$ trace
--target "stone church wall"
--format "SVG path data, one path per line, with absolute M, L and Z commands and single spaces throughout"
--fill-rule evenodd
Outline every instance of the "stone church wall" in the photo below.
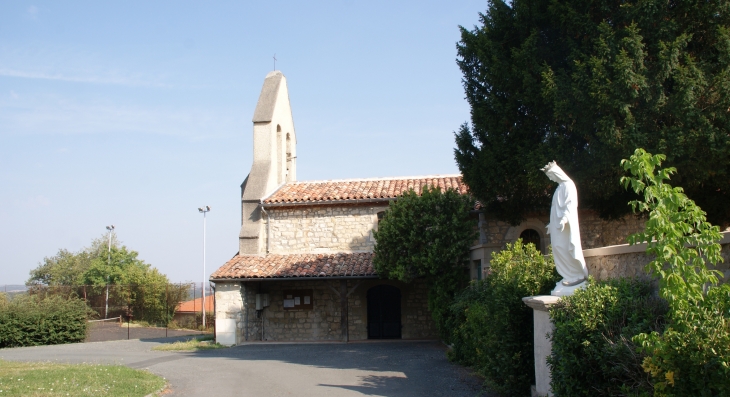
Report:
M 267 210 L 270 216 L 270 237 L 269 246 L 270 252 L 279 254 L 312 252 L 316 253 L 366 251 L 372 251 L 375 243 L 372 231 L 377 226 L 377 213 L 387 210 L 386 206 L 314 206 L 279 208 L 271 208 Z
M 237 343 L 248 341 L 342 341 L 339 287 L 341 280 L 310 280 L 288 281 L 220 282 L 216 283 L 217 315 L 237 318 Z M 438 339 L 438 333 L 428 310 L 426 283 L 421 279 L 409 284 L 389 280 L 369 279 L 349 279 L 346 286 L 350 292 L 348 299 L 348 334 L 351 341 L 367 339 L 367 292 L 369 288 L 383 284 L 395 286 L 401 291 L 401 309 L 402 339 Z M 283 308 L 284 290 L 313 290 L 312 310 L 291 310 Z M 256 311 L 255 298 L 257 293 L 269 293 L 270 305 L 260 313 Z M 224 302 L 240 302 L 240 306 L 227 304 Z M 235 312 L 236 307 L 240 307 L 240 312 Z

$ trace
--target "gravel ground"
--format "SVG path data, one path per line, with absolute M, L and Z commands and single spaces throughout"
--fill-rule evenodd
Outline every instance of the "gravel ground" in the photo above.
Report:
M 242 396 L 400 396 L 444 396 L 455 397 L 490 396 L 481 391 L 481 380 L 471 375 L 464 368 L 447 362 L 443 345 L 437 342 L 416 342 L 404 341 L 348 343 L 255 343 L 224 349 L 182 353 L 151 351 L 152 347 L 178 338 L 162 340 L 136 340 L 6 349 L 0 349 L 0 358 L 7 360 L 112 363 L 122 364 L 135 368 L 145 368 L 166 378 L 170 385 L 169 396 L 233 395 Z

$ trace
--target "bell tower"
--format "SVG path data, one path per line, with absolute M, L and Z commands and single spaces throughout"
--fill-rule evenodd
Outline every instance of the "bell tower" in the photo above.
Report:
M 253 116 L 253 163 L 250 171 L 242 185 L 242 225 L 239 237 L 239 254 L 266 254 L 266 247 L 264 225 L 260 203 L 262 199 L 273 193 L 285 183 L 296 181 L 296 137 L 285 76 L 279 71 L 271 71 L 266 77 Z

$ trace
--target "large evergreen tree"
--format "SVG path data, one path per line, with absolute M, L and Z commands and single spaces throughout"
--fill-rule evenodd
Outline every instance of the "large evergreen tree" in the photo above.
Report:
M 728 225 L 730 217 L 730 2 L 723 0 L 695 1 L 665 0 L 514 0 L 509 3 L 493 0 L 479 25 L 470 31 L 462 27 L 462 38 L 457 47 L 467 100 L 471 106 L 471 124 L 464 124 L 456 134 L 455 158 L 470 189 L 496 218 L 516 223 L 532 210 L 544 212 L 549 205 L 551 184 L 538 168 L 555 159 L 577 183 L 582 208 L 596 209 L 606 219 L 629 213 L 627 203 L 634 195 L 620 187 L 620 160 L 631 155 L 637 147 L 668 154 L 666 164 L 678 168 L 674 181 L 707 212 L 711 222 Z

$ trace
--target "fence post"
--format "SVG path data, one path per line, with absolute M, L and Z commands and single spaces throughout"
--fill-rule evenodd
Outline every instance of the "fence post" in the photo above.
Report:
M 131 292 L 131 285 L 129 285 L 128 288 L 127 308 L 128 314 L 128 341 L 130 338 L 130 324 L 132 315 L 132 311 L 130 306 Z
M 168 287 L 169 285 L 170 284 L 166 283 L 165 300 L 165 314 L 164 312 L 165 323 L 166 337 L 168 337 L 168 327 L 169 321 L 168 314 L 169 316 L 168 307 L 169 297 L 168 293 L 169 289 Z
M 196 284 L 197 283 L 193 282 L 193 310 L 194 308 L 193 312 L 195 313 L 194 317 L 195 321 L 195 325 L 196 331 L 198 328 L 197 314 L 196 307 Z

